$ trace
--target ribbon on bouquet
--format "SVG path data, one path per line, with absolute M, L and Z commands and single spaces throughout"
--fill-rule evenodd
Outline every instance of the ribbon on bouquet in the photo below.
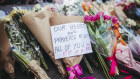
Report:
M 110 74 L 110 75 L 114 76 L 115 74 L 115 68 L 119 66 L 118 65 L 116 61 L 115 53 L 114 52 L 112 57 L 107 57 L 106 60 L 108 61 L 112 61 L 111 65 Z M 122 54 L 122 50 L 118 49 L 117 51 L 116 49 L 116 53 L 118 51 L 121 51 Z
M 117 24 L 114 25 L 115 27 L 116 28 L 112 28 L 109 30 L 113 29 L 113 30 L 115 33 L 117 37 L 117 39 L 114 44 L 114 52 L 112 57 L 107 57 L 106 60 L 108 61 L 112 61 L 111 65 L 110 74 L 110 75 L 114 76 L 115 74 L 115 68 L 118 67 L 119 71 L 123 72 L 124 73 L 130 74 L 130 75 L 124 78 L 125 79 L 131 79 L 132 77 L 132 75 L 131 74 L 126 71 L 122 70 L 119 69 L 116 59 L 115 55 L 117 51 L 120 51 L 120 53 L 124 52 L 120 49 L 116 50 L 117 48 L 118 39 L 120 38 L 120 42 L 124 45 L 126 45 L 126 44 L 122 38 L 120 33 L 118 29 L 119 27 L 119 25 Z
M 115 55 L 117 51 L 120 51 L 120 53 L 124 52 L 120 49 L 118 49 L 119 50 L 116 50 L 115 54 L 114 52 L 112 57 L 107 57 L 106 60 L 108 61 L 112 61 L 111 65 L 110 74 L 110 75 L 114 76 L 115 74 L 115 68 L 118 67 L 119 71 L 124 72 L 122 73 L 130 74 L 130 75 L 122 79 L 131 79 L 132 77 L 132 75 L 126 71 L 124 70 L 120 70 L 117 63 Z
M 79 76 L 83 74 L 82 69 L 80 65 L 77 64 L 73 67 L 66 67 L 67 72 L 68 71 L 71 71 L 69 78 L 70 79 L 75 79 L 73 78 L 78 77 L 80 79 L 97 79 L 91 76 L 83 77 L 81 77 Z

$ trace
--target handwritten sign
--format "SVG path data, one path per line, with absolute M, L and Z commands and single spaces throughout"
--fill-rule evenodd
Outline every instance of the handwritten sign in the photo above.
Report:
M 84 54 L 90 53 L 92 52 L 90 40 L 89 35 L 88 33 L 86 24 L 82 23 L 67 23 L 69 24 L 64 24 L 53 26 L 51 28 L 51 32 L 52 36 L 53 46 L 55 57 L 55 59 L 58 59 L 67 57 L 79 55 Z

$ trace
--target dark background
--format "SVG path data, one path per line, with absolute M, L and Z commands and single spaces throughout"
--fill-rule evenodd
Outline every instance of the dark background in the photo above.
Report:
M 0 0 L 0 5 L 5 5 L 18 4 L 26 4 L 28 2 L 30 4 L 34 4 L 39 2 L 36 0 Z M 53 2 L 53 0 L 43 0 L 43 2 Z

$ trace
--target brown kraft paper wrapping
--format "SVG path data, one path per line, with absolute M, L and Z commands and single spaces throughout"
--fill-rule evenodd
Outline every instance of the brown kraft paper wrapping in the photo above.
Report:
M 4 29 L 4 23 L 0 23 L 0 70 L 3 69 L 7 72 L 5 73 L 8 73 L 10 77 L 10 79 L 14 79 L 15 78 L 14 69 L 14 59 L 13 61 L 9 53 L 11 50 L 11 48 L 8 38 Z
M 0 59 L 2 59 L 6 57 L 9 53 L 11 50 L 11 46 L 10 46 L 8 38 L 4 29 L 4 23 L 1 23 L 0 26 Z
M 35 77 L 35 79 L 50 79 L 44 70 L 40 67 L 38 62 L 34 60 L 30 61 L 29 65 L 29 69 L 34 73 Z
M 84 23 L 84 18 L 79 16 L 59 16 L 57 17 L 52 17 L 50 18 L 50 22 L 51 26 L 63 24 L 69 23 L 78 22 Z M 66 65 L 66 67 L 72 67 L 76 65 L 77 64 L 79 64 L 82 59 L 83 55 L 78 55 L 80 56 L 76 56 L 64 58 L 62 59 Z M 70 72 L 67 73 L 70 74 Z M 51 40 L 51 39 L 50 38 L 50 40 Z M 51 42 L 51 44 L 52 44 L 52 43 Z
M 123 11 L 122 9 L 124 9 L 120 6 L 116 7 L 115 7 L 113 11 L 112 10 L 111 15 L 113 15 L 122 20 L 127 19 L 127 17 Z
M 57 60 L 55 59 L 53 49 L 51 37 L 50 27 L 49 18 L 53 16 L 57 16 L 56 12 L 46 11 L 39 11 L 41 12 L 32 13 L 25 15 L 22 17 L 22 20 L 33 34 L 37 39 L 41 45 L 45 50 L 47 53 L 51 58 L 57 67 L 59 71 L 62 75 L 64 77 L 66 77 L 66 72 L 61 61 L 62 60 Z

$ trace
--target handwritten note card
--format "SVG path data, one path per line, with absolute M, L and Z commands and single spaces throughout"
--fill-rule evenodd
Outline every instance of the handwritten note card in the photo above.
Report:
M 84 54 L 90 53 L 92 52 L 90 40 L 89 35 L 88 33 L 86 24 L 82 23 L 67 23 L 69 24 L 64 24 L 53 26 L 51 28 L 51 32 L 52 36 L 53 46 L 55 57 L 55 59 L 58 59 L 67 57 L 79 55 Z

